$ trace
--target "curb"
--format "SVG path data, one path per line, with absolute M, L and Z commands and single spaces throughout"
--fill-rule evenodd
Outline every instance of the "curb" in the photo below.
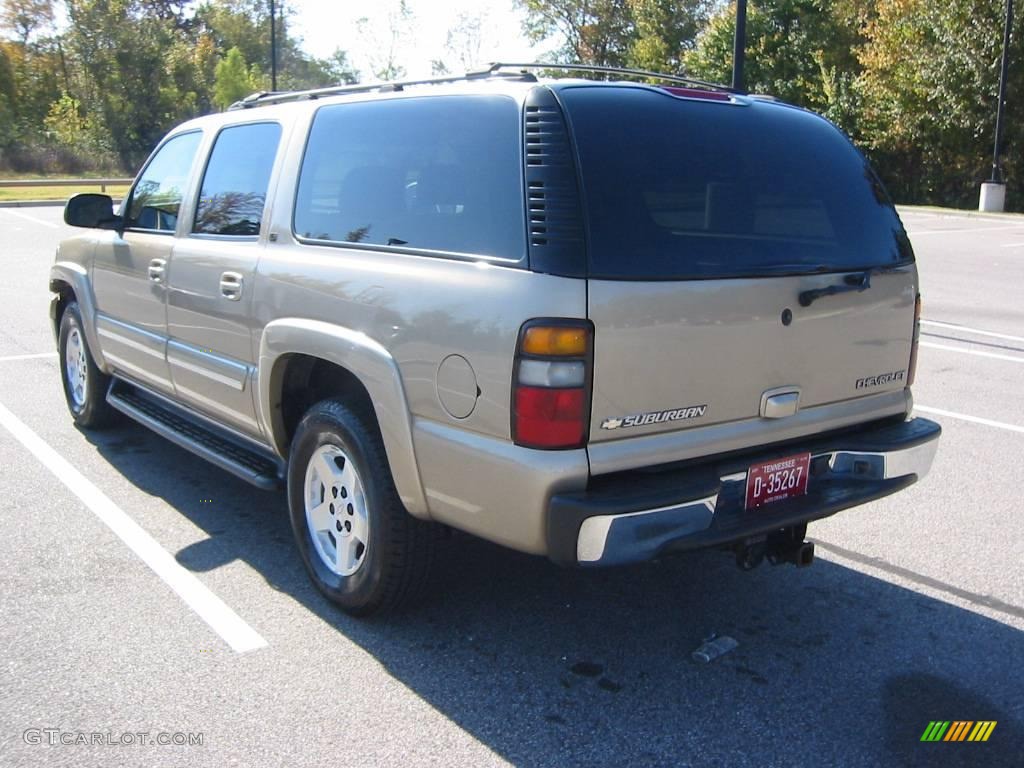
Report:
M 0 201 L 0 208 L 42 207 L 64 207 L 68 200 L 39 200 L 37 201 Z M 120 204 L 123 200 L 114 198 L 113 202 L 115 206 Z
M 42 201 L 0 201 L 0 208 L 40 207 L 52 207 L 59 206 L 63 207 L 66 203 L 66 200 L 44 200 Z
M 943 216 L 978 218 L 996 220 L 1019 220 L 1024 219 L 1024 213 L 1008 212 L 1001 213 L 989 212 L 983 212 L 972 209 L 957 209 L 934 206 L 912 205 L 896 205 L 898 212 L 928 213 Z

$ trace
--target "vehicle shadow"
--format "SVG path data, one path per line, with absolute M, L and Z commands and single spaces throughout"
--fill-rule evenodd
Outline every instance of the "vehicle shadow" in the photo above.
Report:
M 375 657 L 398 681 L 502 758 L 521 766 L 601 765 L 1018 766 L 1024 762 L 1024 634 L 1013 627 L 821 558 L 809 569 L 763 567 L 751 573 L 739 572 L 723 552 L 700 553 L 636 567 L 593 571 L 566 570 L 459 534 L 446 544 L 426 601 L 394 617 L 358 621 L 333 608 L 308 582 L 292 540 L 284 494 L 258 491 L 132 424 L 106 433 L 82 433 L 132 484 L 163 499 L 210 536 L 175 554 L 180 564 L 202 573 L 242 559 L 266 580 Z M 987 743 L 921 743 L 921 736 L 931 720 L 998 720 Z M 734 637 L 739 647 L 708 665 L 692 661 L 691 652 L 713 633 Z

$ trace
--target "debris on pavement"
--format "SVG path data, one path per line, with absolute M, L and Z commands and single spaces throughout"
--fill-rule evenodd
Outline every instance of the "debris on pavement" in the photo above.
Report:
M 729 636 L 713 634 L 705 639 L 702 645 L 691 654 L 695 662 L 708 663 L 733 650 L 739 645 L 738 641 Z

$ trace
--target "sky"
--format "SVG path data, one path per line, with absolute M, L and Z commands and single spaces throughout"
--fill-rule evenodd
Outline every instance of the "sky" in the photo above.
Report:
M 521 32 L 522 13 L 511 0 L 407 0 L 407 5 L 414 15 L 409 38 L 400 45 L 397 59 L 409 77 L 431 76 L 431 60 L 442 58 L 455 73 L 462 70 L 458 57 L 445 50 L 448 29 L 457 24 L 460 14 L 482 18 L 479 62 L 504 61 L 521 62 L 541 59 L 552 46 L 542 44 L 533 49 Z M 289 31 L 303 38 L 303 49 L 316 57 L 327 58 L 338 48 L 346 51 L 365 81 L 372 78 L 370 61 L 390 37 L 386 18 L 398 8 L 398 0 L 361 0 L 357 3 L 340 0 L 284 0 L 294 12 Z M 362 17 L 369 18 L 369 25 L 360 31 L 357 21 Z

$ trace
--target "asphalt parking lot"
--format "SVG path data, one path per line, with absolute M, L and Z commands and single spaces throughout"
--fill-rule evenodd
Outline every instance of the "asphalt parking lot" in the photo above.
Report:
M 769 567 L 743 574 L 723 553 L 709 552 L 627 569 L 577 573 L 463 537 L 449 546 L 425 604 L 387 620 L 357 621 L 332 608 L 310 586 L 292 542 L 283 495 L 256 490 L 129 422 L 102 434 L 77 431 L 66 413 L 47 315 L 47 275 L 56 244 L 66 233 L 59 208 L 0 208 L 0 743 L 0 766 L 374 766 L 378 765 L 1017 766 L 1024 764 L 1024 534 L 1020 516 L 1024 436 L 1024 217 L 985 217 L 904 211 L 922 275 L 925 320 L 915 394 L 919 412 L 942 423 L 944 434 L 932 475 L 903 493 L 810 526 L 819 556 L 813 568 Z M 987 743 L 920 743 L 921 734 L 932 720 L 998 721 Z M 710 665 L 694 663 L 689 654 L 712 632 L 732 636 L 740 645 Z

